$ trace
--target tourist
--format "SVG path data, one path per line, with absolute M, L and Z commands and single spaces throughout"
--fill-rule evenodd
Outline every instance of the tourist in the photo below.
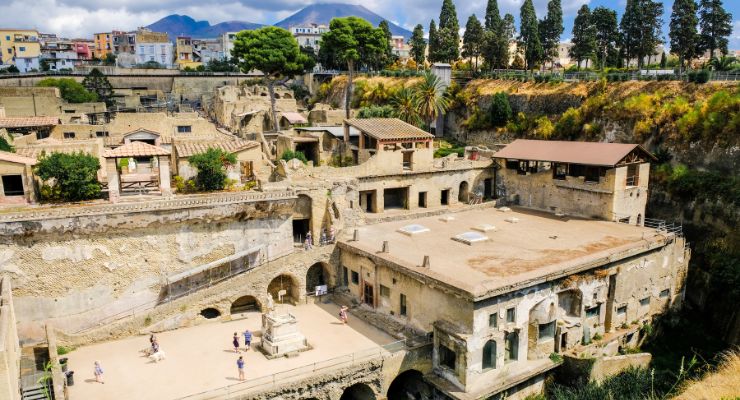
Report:
M 321 233 L 320 242 L 320 246 L 323 246 L 327 244 L 327 237 L 326 230 L 322 230 Z
M 237 353 L 241 352 L 239 350 L 239 346 L 238 333 L 236 332 L 234 332 L 233 339 L 233 344 L 235 352 Z
M 240 382 L 245 380 L 244 366 L 245 364 L 243 357 L 241 355 L 237 361 L 238 373 Z
M 94 369 L 95 381 L 104 384 L 103 375 L 103 370 L 101 366 L 99 361 L 95 361 L 94 364 Z
M 312 235 L 310 231 L 308 231 L 306 235 L 306 241 L 308 242 L 309 246 L 312 246 L 313 244 L 313 239 Z
M 157 339 L 155 335 L 153 334 L 151 334 L 150 339 L 150 344 L 152 344 L 157 341 Z
M 151 348 L 150 355 L 159 352 L 160 348 L 160 347 L 155 337 L 154 339 L 151 343 Z
M 245 343 L 245 351 L 251 350 L 250 349 L 252 337 L 252 334 L 248 329 L 243 332 Z
M 335 241 L 335 229 L 332 225 L 329 230 L 328 241 L 330 243 L 334 243 Z
M 347 306 L 342 306 L 341 309 L 340 307 L 339 316 L 343 324 L 347 324 L 348 322 L 348 313 L 347 315 L 348 308 Z
M 304 250 L 306 250 L 307 251 L 312 249 L 312 245 L 309 237 L 306 237 L 306 238 L 304 242 Z

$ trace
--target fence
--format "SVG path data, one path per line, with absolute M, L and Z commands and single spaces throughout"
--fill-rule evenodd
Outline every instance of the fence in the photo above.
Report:
M 645 218 L 644 223 L 644 227 L 652 228 L 662 232 L 674 234 L 678 236 L 683 236 L 682 225 L 674 222 L 669 223 L 663 220 L 656 219 L 650 218 Z
M 665 74 L 657 74 L 655 70 L 646 70 L 626 72 L 615 72 L 609 73 L 589 71 L 563 72 L 514 70 L 512 69 L 496 69 L 488 71 L 483 71 L 475 73 L 471 71 L 453 71 L 453 78 L 459 81 L 475 79 L 496 79 L 543 82 L 573 81 L 597 81 L 604 78 L 611 82 L 630 81 L 688 81 L 692 79 L 690 74 L 686 72 L 682 74 L 673 73 Z M 740 81 L 740 71 L 710 71 L 708 81 Z
M 271 389 L 283 384 L 311 377 L 320 374 L 339 369 L 352 367 L 362 363 L 381 358 L 385 356 L 408 348 L 405 339 L 391 343 L 363 350 L 284 371 L 254 378 L 250 378 L 246 381 L 178 398 L 177 400 L 206 400 L 213 399 L 246 400 L 256 391 L 262 391 Z

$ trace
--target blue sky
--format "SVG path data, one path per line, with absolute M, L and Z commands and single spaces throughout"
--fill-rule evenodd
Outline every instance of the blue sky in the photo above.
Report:
M 198 20 L 208 20 L 211 24 L 231 20 L 239 20 L 270 24 L 286 17 L 308 4 L 330 1 L 322 0 L 118 0 L 0 0 L 0 27 L 27 27 L 71 37 L 89 37 L 92 33 L 108 31 L 112 29 L 126 30 L 149 24 L 169 14 L 187 14 Z M 360 4 L 398 24 L 410 29 L 419 22 L 427 29 L 430 19 L 438 17 L 442 0 L 365 0 L 361 1 L 344 1 L 344 3 Z M 603 0 L 562 0 L 565 23 L 564 41 L 570 38 L 573 20 L 578 9 L 583 3 L 592 8 L 602 5 L 616 10 L 621 15 L 626 0 L 609 1 Z M 487 0 L 455 0 L 461 27 L 464 26 L 469 15 L 474 13 L 481 19 L 484 14 Z M 740 49 L 740 0 L 724 0 L 725 6 L 733 15 L 734 30 L 730 42 L 730 49 Z M 511 13 L 517 18 L 523 0 L 498 0 L 501 13 Z M 666 41 L 672 1 L 665 1 L 664 36 Z M 534 0 L 538 16 L 542 18 L 545 12 L 547 0 Z

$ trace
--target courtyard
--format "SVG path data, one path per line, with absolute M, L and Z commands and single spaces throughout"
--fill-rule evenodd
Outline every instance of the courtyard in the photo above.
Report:
M 252 350 L 235 354 L 231 343 L 234 332 L 238 333 L 243 351 L 243 331 L 247 329 L 257 333 L 261 328 L 261 313 L 249 312 L 247 318 L 234 321 L 205 323 L 198 326 L 160 333 L 156 336 L 167 358 L 159 363 L 151 362 L 141 351 L 149 346 L 149 335 L 143 335 L 81 347 L 68 354 L 70 370 L 75 370 L 75 385 L 69 387 L 70 398 L 74 400 L 83 399 L 109 400 L 125 398 L 162 400 L 187 398 L 192 399 L 208 398 L 212 395 L 247 391 L 251 388 L 264 389 L 275 382 L 286 382 L 311 376 L 317 369 L 330 370 L 334 367 L 345 367 L 358 358 L 377 356 L 385 352 L 381 346 L 393 343 L 396 339 L 350 315 L 348 326 L 342 325 L 338 318 L 339 306 L 321 303 L 295 306 L 277 305 L 276 312 L 289 312 L 297 317 L 300 330 L 307 338 L 312 348 L 293 358 L 280 358 L 269 360 L 255 347 L 260 337 L 254 337 Z M 93 374 L 93 364 L 99 360 L 104 370 L 105 384 L 96 383 Z M 244 356 L 246 379 L 244 383 L 238 381 L 236 362 L 239 355 Z

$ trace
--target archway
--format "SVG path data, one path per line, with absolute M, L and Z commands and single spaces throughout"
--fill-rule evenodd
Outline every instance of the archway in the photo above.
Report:
M 267 290 L 268 294 L 274 299 L 275 304 L 280 304 L 279 292 L 283 290 L 285 291 L 282 300 L 283 303 L 288 303 L 297 304 L 299 296 L 299 288 L 297 280 L 293 277 L 287 274 L 281 274 L 272 280 L 269 284 Z
M 398 375 L 392 382 L 388 390 L 387 397 L 388 400 L 427 400 L 431 399 L 432 392 L 428 384 L 424 381 L 422 372 L 415 370 L 408 370 Z
M 318 262 L 313 265 L 307 270 L 306 277 L 306 293 L 314 293 L 316 286 L 325 285 L 331 286 L 330 276 L 331 277 L 329 269 L 327 265 L 322 262 Z
M 230 314 L 238 314 L 246 312 L 255 311 L 260 311 L 261 307 L 259 302 L 255 297 L 250 295 L 246 295 L 238 298 L 232 304 L 230 310 Z
M 211 307 L 201 310 L 200 315 L 207 319 L 214 319 L 220 317 L 221 315 L 220 311 L 218 309 Z
M 469 199 L 469 185 L 467 181 L 464 181 L 460 183 L 458 195 L 458 201 L 462 203 L 468 203 Z
M 376 397 L 373 391 L 367 384 L 361 383 L 357 383 L 345 389 L 339 400 L 375 400 Z
M 293 232 L 294 242 L 301 243 L 305 240 L 307 233 L 311 231 L 312 227 L 311 218 L 312 220 L 312 199 L 308 196 L 303 194 L 299 194 L 294 207 L 292 216 L 293 222 Z M 316 237 L 313 242 L 317 243 Z
M 490 340 L 485 343 L 483 351 L 482 364 L 483 370 L 494 369 L 496 368 L 497 350 L 497 346 L 495 340 Z

